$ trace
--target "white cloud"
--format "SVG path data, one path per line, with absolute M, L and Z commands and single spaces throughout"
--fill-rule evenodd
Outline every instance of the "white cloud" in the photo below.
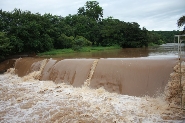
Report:
M 176 23 L 179 18 L 184 15 L 185 15 L 185 1 L 183 0 L 115 0 L 113 1 L 99 0 L 100 5 L 104 10 L 104 18 L 109 17 L 107 16 L 112 16 L 126 22 L 137 22 L 142 26 L 140 27 L 145 27 L 149 30 L 176 30 L 178 29 Z M 77 0 L 79 1 L 71 0 L 34 0 L 29 1 L 21 0 L 0 0 L 0 9 L 4 10 L 5 11 L 11 11 L 15 8 L 19 8 L 24 11 L 24 10 L 28 10 L 34 13 L 38 12 L 42 14 L 46 13 L 50 13 L 54 15 L 57 15 L 66 16 L 69 14 L 76 14 L 79 7 L 81 7 L 85 5 L 86 0 Z

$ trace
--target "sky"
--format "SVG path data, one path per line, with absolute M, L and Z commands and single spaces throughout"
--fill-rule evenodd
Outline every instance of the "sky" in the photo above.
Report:
M 166 31 L 181 30 L 184 28 L 178 28 L 177 25 L 177 21 L 180 17 L 185 16 L 185 0 L 98 0 L 99 4 L 103 9 L 103 17 L 106 18 L 110 16 L 111 16 L 116 19 L 127 22 L 137 22 L 140 26 L 141 28 L 144 27 L 149 30 L 162 31 Z M 50 13 L 53 15 L 59 15 L 64 17 L 70 14 L 72 15 L 77 13 L 78 9 L 79 8 L 84 6 L 87 0 L 0 0 L 0 8 L 4 11 L 13 11 L 14 8 L 20 9 L 23 11 L 28 10 L 32 12 L 33 13 L 39 13 L 41 14 Z

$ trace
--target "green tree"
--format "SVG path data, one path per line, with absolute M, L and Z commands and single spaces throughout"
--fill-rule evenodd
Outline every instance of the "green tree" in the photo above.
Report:
M 183 16 L 179 18 L 177 22 L 178 27 L 180 27 L 184 25 L 185 25 L 185 21 L 185 16 Z M 184 27 L 184 28 L 182 32 L 184 35 L 185 31 L 185 26 Z
M 91 42 L 82 36 L 76 36 L 74 40 L 73 39 L 72 49 L 76 51 L 79 51 L 82 47 L 86 46 L 90 46 L 91 44 Z
M 6 34 L 4 32 L 0 32 L 0 45 L 1 43 L 0 48 L 0 60 L 4 59 L 5 57 L 6 56 L 10 54 L 11 52 L 12 47 L 10 43 L 10 41 Z
M 180 27 L 184 25 L 185 23 L 185 16 L 180 17 L 177 21 L 177 25 Z
M 80 7 L 78 10 L 78 15 L 82 15 L 87 16 L 90 18 L 92 18 L 98 22 L 99 20 L 100 22 L 103 17 L 103 11 L 102 7 L 99 6 L 99 2 L 95 1 L 87 1 L 84 7 Z
M 71 48 L 72 47 L 72 43 L 74 39 L 74 37 L 72 36 L 69 37 L 64 34 L 60 34 L 62 35 L 58 38 L 57 44 L 57 48 Z
M 120 40 L 120 46 L 124 48 L 130 48 L 143 47 L 143 46 L 147 47 L 148 45 L 148 38 L 147 34 L 148 30 L 147 32 L 146 28 L 141 29 L 139 24 L 135 22 L 130 23 L 130 22 L 126 23 L 125 24 L 123 34 L 124 38 L 121 42 Z
M 117 19 L 113 19 L 112 17 L 108 17 L 108 18 L 102 20 L 101 25 L 100 33 L 101 37 L 100 45 L 101 44 L 103 46 L 111 46 L 117 44 L 119 44 L 120 41 L 123 40 L 123 29 L 122 31 L 124 23 L 120 21 Z
M 2 54 L 15 54 L 23 52 L 41 52 L 49 50 L 53 48 L 72 48 L 75 50 L 80 50 L 84 46 L 94 45 L 109 46 L 113 45 L 118 44 L 122 47 L 140 47 L 148 45 L 148 38 L 150 35 L 145 28 L 141 29 L 139 24 L 135 22 L 132 23 L 121 21 L 117 19 L 113 19 L 113 17 L 109 17 L 103 20 L 103 9 L 99 6 L 99 2 L 95 1 L 87 1 L 84 6 L 78 9 L 78 13 L 74 15 L 69 15 L 65 17 L 49 14 L 51 13 L 42 15 L 38 13 L 32 13 L 29 11 L 23 11 L 19 9 L 15 9 L 9 13 L 0 9 L 0 32 L 4 33 L 4 37 L 8 37 L 7 45 L 2 45 L 5 47 L 12 46 L 10 51 L 6 51 Z M 151 35 L 151 37 L 155 38 L 160 42 L 164 39 L 163 37 L 158 39 L 156 37 L 163 35 L 162 34 L 154 34 L 155 36 Z
M 71 35 L 67 34 L 66 35 L 68 36 L 72 36 L 76 37 L 78 35 L 82 36 L 89 40 L 94 44 L 92 45 L 96 44 L 97 40 L 99 40 L 99 31 L 100 31 L 99 27 L 99 23 L 98 23 L 93 19 L 88 17 L 88 16 L 79 15 L 75 14 L 77 15 L 70 15 L 65 17 L 65 21 L 66 25 L 63 25 L 69 27 L 64 31 L 64 35 L 66 31 L 67 32 L 71 32 Z
M 178 35 L 182 32 L 178 31 L 172 30 L 174 31 L 151 31 L 149 32 L 150 42 L 156 44 L 162 44 L 157 41 L 162 40 L 162 43 L 173 43 L 174 41 L 174 35 Z

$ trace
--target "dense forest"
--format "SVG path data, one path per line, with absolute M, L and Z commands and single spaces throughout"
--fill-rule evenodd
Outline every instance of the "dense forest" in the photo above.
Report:
M 147 47 L 150 43 L 159 45 L 166 42 L 173 42 L 173 38 L 174 34 L 179 34 L 179 31 L 149 31 L 145 28 L 140 26 L 137 22 L 125 22 L 118 19 L 115 19 L 112 17 L 103 18 L 103 8 L 98 5 L 100 4 L 96 1 L 87 1 L 84 6 L 79 8 L 76 14 L 73 15 L 69 14 L 68 16 L 64 17 L 56 15 L 48 14 L 47 13 L 42 15 L 38 13 L 32 13 L 29 11 L 23 11 L 19 9 L 15 9 L 10 12 L 0 10 L 0 53 L 0 59 L 2 59 L 9 55 L 12 55 L 22 53 L 36 53 L 41 52 L 48 51 L 52 49 L 58 49 L 71 48 L 78 51 L 81 47 L 86 46 L 109 46 L 118 45 L 123 48 Z
M 170 43 L 174 42 L 174 35 L 178 35 L 182 33 L 183 32 L 172 30 L 174 31 L 150 31 L 150 32 L 153 36 L 154 34 L 156 38 L 157 36 L 157 40 L 155 42 L 155 38 L 152 42 L 156 44 L 161 44 L 161 40 L 163 43 Z

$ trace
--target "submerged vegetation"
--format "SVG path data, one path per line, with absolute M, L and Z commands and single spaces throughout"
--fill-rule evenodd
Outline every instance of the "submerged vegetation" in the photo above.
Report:
M 54 52 L 62 51 L 73 52 L 80 51 L 84 51 L 85 47 L 94 46 L 108 47 L 116 45 L 123 48 L 148 47 L 149 44 L 159 45 L 173 40 L 169 35 L 173 36 L 175 34 L 179 33 L 178 31 L 160 32 L 153 31 L 149 31 L 145 28 L 140 26 L 137 22 L 125 22 L 118 19 L 115 19 L 112 17 L 103 18 L 103 8 L 98 5 L 100 4 L 96 1 L 87 1 L 84 6 L 79 8 L 76 14 L 72 15 L 70 14 L 65 17 L 50 14 L 46 14 L 42 15 L 38 13 L 32 13 L 29 11 L 23 11 L 19 9 L 15 9 L 10 12 L 0 10 L 0 48 L 0 60 L 4 58 L 9 55 L 24 53 L 40 53 L 50 51 L 51 55 L 54 49 L 61 49 Z M 67 49 L 69 50 L 62 50 Z

